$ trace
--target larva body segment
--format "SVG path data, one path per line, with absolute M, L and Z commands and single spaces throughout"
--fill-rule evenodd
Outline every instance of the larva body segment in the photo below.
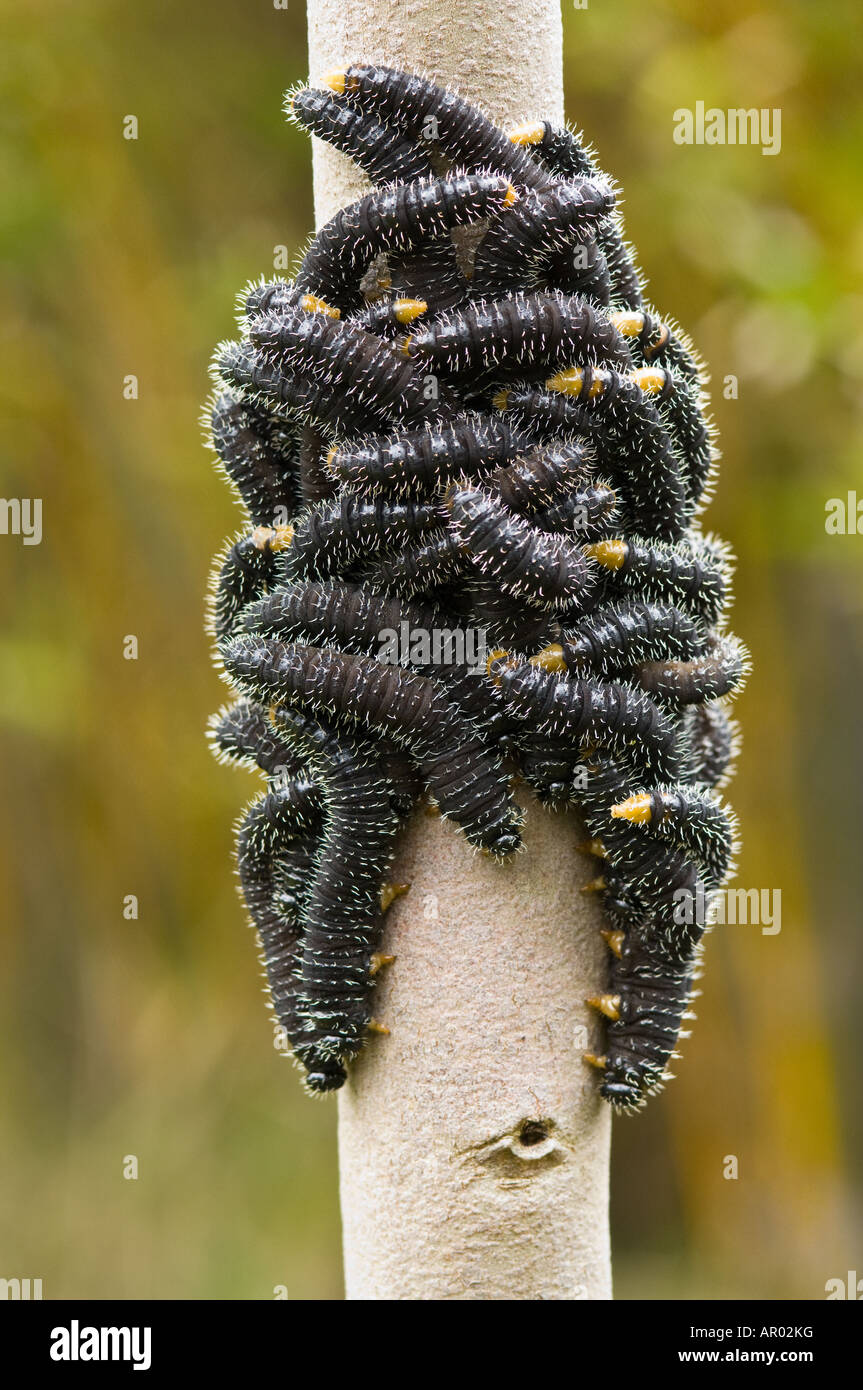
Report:
M 532 520 L 541 530 L 561 533 L 582 542 L 594 542 L 607 535 L 616 527 L 620 517 L 620 506 L 617 492 L 601 479 L 576 487 L 565 496 L 542 508 L 534 514 Z
M 218 351 L 213 370 L 219 383 L 239 388 L 244 398 L 274 415 L 290 411 L 304 419 L 313 419 L 345 435 L 357 434 L 374 417 L 378 430 L 385 430 L 390 422 L 383 413 L 361 412 L 358 401 L 333 392 L 328 385 L 311 379 L 285 375 L 275 363 L 248 342 L 223 344 Z
M 647 692 L 672 704 L 689 705 L 702 705 L 706 702 L 722 698 L 740 689 L 750 668 L 749 657 L 745 647 L 736 638 L 721 636 L 712 638 L 707 651 L 686 660 L 651 659 L 640 666 L 635 675 L 639 686 Z
M 446 495 L 453 532 L 483 569 L 510 595 L 524 598 L 534 605 L 551 608 L 572 604 L 582 596 L 591 583 L 590 567 L 580 550 L 563 537 L 540 531 L 524 520 L 510 513 L 490 495 L 482 490 L 455 487 Z
M 731 559 L 727 547 L 713 537 L 690 532 L 672 545 L 634 535 L 627 538 L 609 538 L 590 549 L 590 555 L 604 572 L 604 587 L 607 595 L 640 592 L 652 600 L 673 603 L 712 625 L 717 621 L 728 598 L 730 585 Z
M 567 127 L 556 126 L 549 122 L 539 122 L 510 132 L 510 140 L 528 149 L 549 171 L 567 181 L 597 177 L 598 166 L 589 148 L 578 134 Z M 641 278 L 633 260 L 632 251 L 625 241 L 619 215 L 615 214 L 597 233 L 608 270 L 611 297 L 616 305 L 628 309 L 636 309 L 643 302 Z
M 471 634 L 430 604 L 377 594 L 362 585 L 345 583 L 286 583 L 245 609 L 238 631 L 268 635 L 310 646 L 331 647 L 388 661 L 390 651 L 401 643 L 406 649 L 402 663 L 419 674 L 436 678 L 445 688 L 448 697 L 463 714 L 481 723 L 501 725 L 505 722 L 499 695 L 476 677 L 465 656 L 471 647 Z
M 484 489 L 499 498 L 504 507 L 525 516 L 534 516 L 562 496 L 571 495 L 574 487 L 585 479 L 586 469 L 585 451 L 580 444 L 574 443 L 560 447 L 537 447 L 521 457 L 493 471 L 484 481 Z
M 576 397 L 568 390 L 551 391 L 520 387 L 500 394 L 501 405 L 525 428 L 538 427 L 545 439 L 561 432 L 583 432 L 596 447 L 602 466 L 609 468 L 612 483 L 620 486 L 622 498 L 635 528 L 642 534 L 668 540 L 683 534 L 687 517 L 686 496 L 681 460 L 652 403 L 644 399 L 637 385 L 619 373 L 601 369 L 566 373 L 566 385 L 578 386 Z M 591 395 L 592 387 L 583 383 L 592 379 L 599 389 Z
M 311 1091 L 327 1091 L 344 1080 L 344 1063 L 362 1047 L 371 1018 L 372 954 L 377 943 L 383 914 L 381 891 L 391 860 L 398 820 L 374 747 L 297 711 L 284 710 L 276 716 L 280 728 L 299 745 L 304 746 L 320 780 L 324 804 L 324 827 L 302 908 L 294 1024 L 288 1034 L 297 1057 L 307 1069 L 306 1083 Z
M 407 545 L 398 553 L 377 561 L 365 570 L 366 582 L 379 591 L 390 591 L 405 597 L 432 591 L 455 581 L 471 569 L 470 557 L 463 542 L 449 530 L 441 528 L 430 531 L 417 543 Z
M 600 606 L 574 626 L 564 626 L 560 657 L 568 670 L 578 672 L 597 671 L 604 675 L 626 671 L 645 662 L 659 662 L 674 658 L 679 660 L 692 658 L 703 650 L 705 643 L 704 633 L 691 617 L 670 605 L 632 601 Z
M 253 803 L 240 823 L 237 834 L 237 865 L 243 899 L 259 938 L 262 960 L 266 970 L 274 1014 L 290 1036 L 297 1025 L 297 950 L 300 937 L 302 904 L 308 891 L 313 863 L 314 838 L 297 823 L 291 811 L 285 812 L 285 794 L 268 793 Z
M 440 393 L 430 395 L 422 374 L 387 342 L 350 323 L 287 306 L 277 314 L 261 316 L 250 323 L 250 340 L 281 373 L 293 372 L 319 390 L 350 392 L 357 412 L 368 409 L 385 416 L 409 422 L 439 413 Z
M 208 626 L 218 642 L 229 634 L 245 605 L 253 601 L 273 582 L 276 572 L 276 561 L 271 542 L 274 532 L 267 528 L 256 528 L 255 532 L 239 537 L 219 559 L 211 577 Z
M 273 781 L 284 787 L 290 781 L 294 798 L 302 795 L 309 816 L 313 815 L 317 800 L 317 793 L 313 782 L 305 776 L 305 762 L 277 731 L 265 707 L 250 700 L 240 699 L 225 707 L 209 722 L 208 735 L 215 756 L 221 761 L 230 761 L 249 768 L 255 767 Z
M 675 729 L 671 722 L 649 698 L 632 688 L 619 683 L 574 677 L 557 677 L 534 665 L 499 662 L 493 674 L 500 687 L 504 702 L 522 719 L 537 726 L 542 733 L 552 738 L 566 737 L 574 742 L 586 737 L 604 739 L 630 748 L 632 757 L 646 770 L 653 770 L 657 777 L 673 776 L 675 768 Z
M 694 758 L 694 774 L 697 780 L 715 788 L 725 785 L 733 771 L 733 764 L 739 750 L 740 732 L 736 721 L 731 719 L 726 708 L 722 704 L 706 703 L 690 707 L 687 711 Z
M 611 815 L 646 828 L 643 833 L 655 834 L 675 844 L 695 857 L 706 880 L 712 888 L 719 886 L 726 878 L 736 842 L 736 820 L 729 809 L 713 791 L 695 783 L 656 787 L 631 794 L 612 809 Z
M 282 550 L 286 575 L 292 578 L 320 578 L 341 573 L 360 559 L 381 552 L 400 550 L 405 543 L 415 540 L 441 524 L 442 510 L 435 502 L 392 501 L 380 499 L 367 500 L 342 491 L 333 502 L 325 502 L 309 509 L 297 518 Z
M 609 321 L 588 302 L 572 296 L 536 293 L 480 302 L 439 317 L 406 336 L 403 352 L 433 370 L 474 381 L 481 378 L 509 379 L 520 376 L 529 367 L 540 373 L 570 361 L 587 361 L 596 356 L 623 363 L 629 362 L 629 350 Z
M 670 1077 L 667 1069 L 674 1052 L 691 995 L 693 976 L 691 967 L 670 965 L 662 954 L 656 954 L 635 934 L 626 934 L 621 950 L 621 958 L 613 963 L 610 987 L 612 997 L 619 1000 L 617 1017 L 608 1024 L 607 1047 L 600 1090 L 604 1098 L 620 1109 L 627 1110 L 637 1108 Z
M 368 439 L 364 442 L 335 448 L 328 459 L 328 467 L 340 481 L 363 491 L 420 496 L 441 490 L 456 476 L 478 477 L 513 460 L 527 443 L 527 437 L 496 417 L 466 416 L 441 426 L 425 427 L 403 433 Z

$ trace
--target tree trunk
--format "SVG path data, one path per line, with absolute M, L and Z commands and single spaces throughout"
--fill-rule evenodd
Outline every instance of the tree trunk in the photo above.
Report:
M 602 1052 L 601 1027 L 583 1001 L 605 987 L 607 950 L 599 934 L 604 919 L 596 898 L 579 890 L 597 871 L 575 848 L 585 832 L 575 813 L 551 815 L 526 796 L 525 850 L 512 866 L 499 866 L 474 853 L 455 827 L 418 812 L 404 833 L 394 877 L 413 886 L 389 911 L 382 950 L 397 958 L 381 975 L 374 1010 L 391 1035 L 373 1037 L 339 1095 L 339 1143 L 347 1298 L 352 1299 L 605 1299 L 611 1297 L 608 1210 L 610 1112 L 598 1096 L 596 1074 L 581 1061 L 584 1050 Z M 562 116 L 562 32 L 558 0 L 448 0 L 309 0 L 310 80 L 359 60 L 423 71 L 436 81 L 453 84 L 502 125 Z M 318 226 L 369 188 L 347 158 L 314 141 L 315 208 Z

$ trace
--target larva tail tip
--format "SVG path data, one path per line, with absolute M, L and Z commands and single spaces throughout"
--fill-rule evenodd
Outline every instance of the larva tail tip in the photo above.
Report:
M 411 885 L 407 883 L 390 882 L 382 885 L 380 892 L 380 903 L 382 912 L 386 912 L 395 900 L 409 891 Z
M 576 845 L 576 850 L 583 854 L 598 858 L 607 858 L 607 852 L 601 840 L 597 838 L 595 838 L 581 842 Z
M 394 963 L 396 959 L 396 955 L 376 952 L 371 955 L 369 974 L 373 978 L 378 974 L 380 970 Z

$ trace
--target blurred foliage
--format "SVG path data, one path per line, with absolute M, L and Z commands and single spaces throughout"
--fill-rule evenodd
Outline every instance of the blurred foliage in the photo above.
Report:
M 197 426 L 213 343 L 230 334 L 237 289 L 272 264 L 274 244 L 299 249 L 312 224 L 309 148 L 280 116 L 280 95 L 305 69 L 305 11 L 197 0 L 185 6 L 61 0 L 47 12 L 26 1 L 5 13 L 2 155 L 8 193 L 0 209 L 5 301 L 2 328 L 3 494 L 44 498 L 44 542 L 0 539 L 5 617 L 0 644 L 5 787 L 0 840 L 6 920 L 0 941 L 0 1274 L 43 1278 L 46 1297 L 268 1298 L 280 1283 L 296 1298 L 341 1296 L 334 1105 L 304 1099 L 292 1068 L 270 1047 L 253 946 L 232 890 L 227 855 L 243 779 L 210 761 L 201 728 L 224 694 L 210 668 L 200 609 L 210 557 L 238 522 L 226 489 L 212 475 Z M 734 544 L 740 564 L 734 627 L 752 647 L 756 671 L 739 705 L 746 745 L 733 796 L 746 832 L 738 884 L 783 890 L 781 934 L 735 925 L 711 936 L 698 1025 L 666 1097 L 615 1130 L 613 1215 L 618 1297 L 822 1297 L 826 1279 L 860 1267 L 859 1199 L 848 1183 L 863 1151 L 860 1057 L 861 762 L 858 712 L 863 646 L 863 536 L 826 536 L 824 502 L 858 485 L 863 362 L 863 241 L 858 178 L 863 116 L 858 65 L 850 59 L 857 4 L 766 3 L 623 0 L 565 12 L 567 108 L 626 191 L 626 219 L 657 304 L 688 326 L 711 367 L 725 465 L 709 523 Z M 782 107 L 782 152 L 673 144 L 672 111 L 701 100 L 709 106 Z M 139 117 L 139 140 L 121 138 L 125 115 Z M 123 919 L 125 895 L 139 895 L 139 919 Z M 123 377 L 138 376 L 139 400 L 123 399 Z M 722 399 L 726 375 L 739 377 L 739 400 Z M 122 659 L 127 633 L 139 638 L 139 660 Z M 722 1178 L 727 1154 L 739 1158 L 739 1180 Z M 139 1157 L 138 1181 L 122 1177 L 127 1154 Z

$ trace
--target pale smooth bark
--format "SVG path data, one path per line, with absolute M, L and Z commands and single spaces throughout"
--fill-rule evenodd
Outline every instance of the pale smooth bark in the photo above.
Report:
M 608 952 L 598 932 L 604 923 L 598 900 L 579 891 L 597 870 L 575 847 L 585 834 L 574 813 L 551 816 L 526 796 L 525 850 L 512 866 L 499 866 L 474 853 L 455 827 L 418 812 L 404 834 L 394 876 L 413 886 L 389 911 L 382 950 L 397 958 L 381 975 L 374 1010 L 391 1035 L 373 1037 L 339 1095 L 339 1147 L 347 1298 L 356 1300 L 515 1299 L 605 1299 L 611 1297 L 608 1209 L 610 1111 L 598 1098 L 596 1074 L 581 1061 L 584 1050 L 602 1051 L 602 1028 L 583 1001 L 605 988 Z M 359 60 L 413 69 L 457 88 L 503 125 L 563 115 L 561 17 L 558 0 L 409 0 L 309 0 L 310 80 Z M 314 179 L 317 225 L 369 188 L 347 159 L 315 140 Z

